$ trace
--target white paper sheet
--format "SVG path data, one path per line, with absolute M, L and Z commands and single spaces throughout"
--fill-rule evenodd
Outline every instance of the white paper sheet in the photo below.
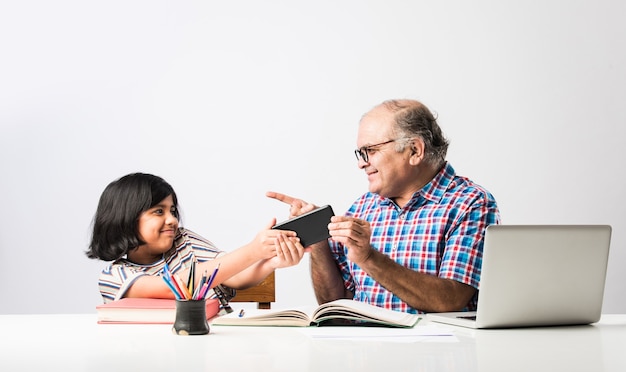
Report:
M 436 325 L 419 325 L 412 328 L 396 328 L 374 327 L 342 326 L 312 327 L 300 328 L 298 331 L 315 339 L 324 339 L 372 341 L 398 342 L 402 343 L 425 342 L 458 342 L 458 339 L 450 328 L 443 327 Z

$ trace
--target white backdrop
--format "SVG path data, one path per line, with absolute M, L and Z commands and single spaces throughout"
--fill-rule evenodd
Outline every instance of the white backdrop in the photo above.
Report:
M 90 237 L 90 224 L 101 192 L 110 181 L 134 171 L 155 173 L 170 182 L 179 195 L 185 224 L 229 251 L 246 243 L 274 217 L 285 220 L 289 208 L 264 196 L 267 190 L 285 192 L 319 204 L 330 204 L 340 214 L 367 188 L 366 177 L 357 168 L 354 153 L 358 119 L 374 105 L 388 98 L 416 98 L 434 110 L 451 144 L 448 158 L 457 171 L 489 189 L 499 202 L 504 223 L 610 223 L 614 229 L 603 311 L 626 313 L 626 232 L 624 180 L 626 101 L 626 2 L 619 1 L 398 1 L 237 1 L 23 1 L 3 1 L 0 5 L 0 191 L 0 313 L 42 313 L 91 312 L 101 300 L 95 282 L 104 263 L 87 259 L 84 253 Z M 277 307 L 315 304 L 306 259 L 299 266 L 277 272 Z

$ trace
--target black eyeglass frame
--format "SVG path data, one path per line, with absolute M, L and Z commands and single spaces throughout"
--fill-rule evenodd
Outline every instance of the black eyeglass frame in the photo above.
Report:
M 363 161 L 367 163 L 369 160 L 369 151 L 376 147 L 384 145 L 390 143 L 405 139 L 406 138 L 396 138 L 398 139 L 394 139 L 375 144 L 364 146 L 355 150 L 354 151 L 354 152 L 358 162 L 359 159 L 363 159 Z

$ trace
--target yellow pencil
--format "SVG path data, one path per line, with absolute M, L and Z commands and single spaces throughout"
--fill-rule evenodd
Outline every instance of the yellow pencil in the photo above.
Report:
M 195 272 L 196 262 L 195 258 L 193 258 L 191 264 L 189 272 L 187 287 L 188 291 L 192 294 L 194 293 L 195 279 Z

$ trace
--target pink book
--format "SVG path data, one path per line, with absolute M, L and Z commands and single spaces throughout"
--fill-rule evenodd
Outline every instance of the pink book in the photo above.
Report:
M 121 323 L 134 324 L 174 324 L 176 313 L 176 300 L 172 299 L 136 298 L 124 298 L 119 300 L 96 306 L 98 323 L 105 324 Z M 206 314 L 208 320 L 217 315 L 219 308 L 219 303 L 217 299 L 206 299 Z

